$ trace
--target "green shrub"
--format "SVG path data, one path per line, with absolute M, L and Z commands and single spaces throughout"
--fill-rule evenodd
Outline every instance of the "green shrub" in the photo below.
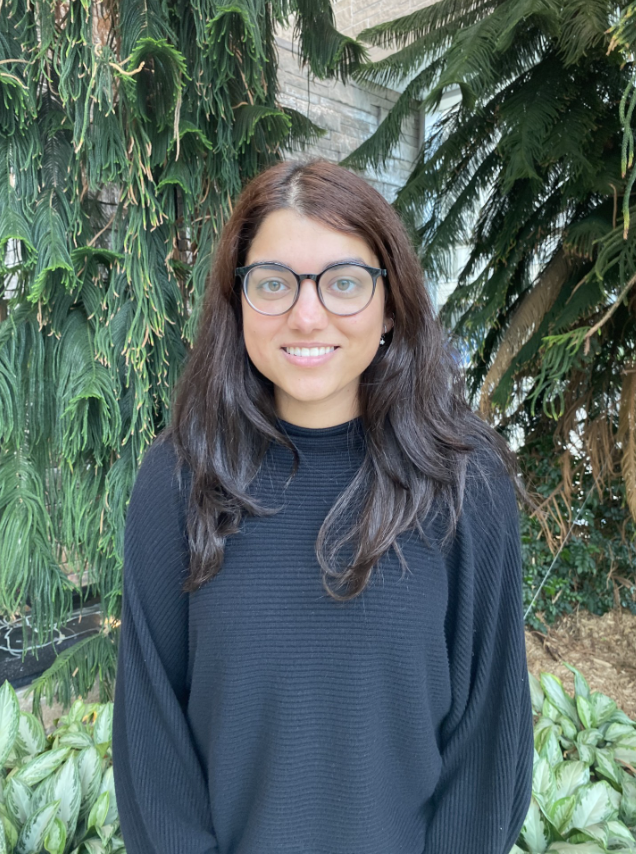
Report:
M 576 668 L 566 665 L 575 675 L 575 694 L 573 698 L 564 690 L 561 680 L 549 673 L 542 673 L 540 682 L 530 674 L 532 703 L 535 714 L 534 733 L 535 747 L 531 804 L 519 838 L 511 853 L 549 854 L 604 854 L 615 851 L 636 853 L 636 840 L 631 832 L 636 825 L 636 778 L 633 767 L 636 762 L 636 725 L 606 694 L 591 691 L 585 679 Z
M 636 825 L 636 725 L 607 695 L 592 691 L 579 670 L 566 664 L 575 675 L 575 695 L 571 698 L 556 675 L 542 672 L 540 682 L 530 674 L 535 746 L 531 804 L 521 833 L 511 854 L 567 854 L 607 854 L 614 851 L 636 854 L 636 840 L 632 832 Z M 125 851 L 119 828 L 113 779 L 111 746 L 112 704 L 85 704 L 78 699 L 47 738 L 40 722 L 31 714 L 20 711 L 14 690 L 6 681 L 0 689 L 0 854 L 112 854 Z
M 636 615 L 636 523 L 632 518 L 626 502 L 624 485 L 612 481 L 597 488 L 591 468 L 583 458 L 571 458 L 572 491 L 569 505 L 559 487 L 564 476 L 559 461 L 562 449 L 555 446 L 551 431 L 525 445 L 520 454 L 525 481 L 539 503 L 553 496 L 544 510 L 550 510 L 546 524 L 551 533 L 555 553 L 551 552 L 546 541 L 545 533 L 537 519 L 522 511 L 520 518 L 524 583 L 524 611 L 533 603 L 525 625 L 542 632 L 560 616 L 573 613 L 582 608 L 599 616 L 616 607 L 623 607 Z M 549 570 L 546 583 L 541 586 Z M 533 600 L 540 587 L 539 595 Z
M 113 703 L 85 704 L 78 699 L 66 715 L 60 718 L 54 731 L 47 737 L 40 721 L 32 714 L 20 711 L 17 696 L 9 682 L 5 681 L 0 690 L 0 854 L 39 854 L 44 851 L 54 854 L 125 854 L 123 839 L 118 835 L 119 825 L 113 777 L 111 746 Z

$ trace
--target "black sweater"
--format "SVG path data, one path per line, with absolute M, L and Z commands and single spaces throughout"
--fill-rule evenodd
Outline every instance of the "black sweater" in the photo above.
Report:
M 453 542 L 443 550 L 413 531 L 398 538 L 410 571 L 403 575 L 393 549 L 383 556 L 363 594 L 339 604 L 324 592 L 313 544 L 326 513 L 354 475 L 364 456 L 364 438 L 360 418 L 331 428 L 311 429 L 280 422 L 302 455 L 299 471 L 285 490 L 293 456 L 273 442 L 251 490 L 263 503 L 284 508 L 271 517 L 245 517 L 239 534 L 228 539 L 221 573 L 192 595 L 180 592 L 189 567 L 184 502 L 174 476 L 175 453 L 170 442 L 155 444 L 144 459 L 131 497 L 125 535 L 124 595 L 113 734 L 113 756 L 117 799 L 127 854 L 509 854 L 529 807 L 533 755 L 532 716 L 523 631 L 520 546 L 514 490 L 508 476 L 492 474 L 489 484 L 469 476 L 464 507 Z

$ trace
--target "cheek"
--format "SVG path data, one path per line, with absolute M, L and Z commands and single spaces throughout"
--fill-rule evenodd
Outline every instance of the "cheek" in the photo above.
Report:
M 253 311 L 246 314 L 244 310 L 243 319 L 243 334 L 247 353 L 257 367 L 259 367 L 258 363 L 264 363 L 273 356 L 273 341 L 281 323 L 273 318 L 267 318 L 263 316 L 253 317 Z
M 379 314 L 377 317 L 372 317 L 360 318 L 355 324 L 350 327 L 349 332 L 350 340 L 355 341 L 356 347 L 359 353 L 370 361 L 379 345 L 379 339 L 382 332 L 382 318 Z

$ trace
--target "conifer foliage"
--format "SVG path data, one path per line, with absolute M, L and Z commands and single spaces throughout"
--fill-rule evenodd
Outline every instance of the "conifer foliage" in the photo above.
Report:
M 80 0 L 0 0 L 0 613 L 6 618 L 27 615 L 31 628 L 27 643 L 43 643 L 70 615 L 75 596 L 101 596 L 105 633 L 66 652 L 36 688 L 50 698 L 54 691 L 84 693 L 99 672 L 106 692 L 115 663 L 113 636 L 120 605 L 124 518 L 133 480 L 143 452 L 168 418 L 171 391 L 193 336 L 214 240 L 243 182 L 281 156 L 281 149 L 313 141 L 322 131 L 301 114 L 278 104 L 275 26 L 294 16 L 300 61 L 315 75 L 346 78 L 365 50 L 336 31 L 329 0 L 228 0 Z
M 570 452 L 575 448 L 586 472 L 590 465 L 598 485 L 613 481 L 636 521 L 636 231 L 634 223 L 636 169 L 634 163 L 636 4 L 618 0 L 442 0 L 431 6 L 360 33 L 360 40 L 396 50 L 381 61 L 365 64 L 356 74 L 361 80 L 403 87 L 403 94 L 372 137 L 347 158 L 345 165 L 365 167 L 384 163 L 400 136 L 403 121 L 414 108 L 437 113 L 444 92 L 458 90 L 461 101 L 436 121 L 395 204 L 412 225 L 425 271 L 432 280 L 453 277 L 448 265 L 457 246 L 470 249 L 455 289 L 443 310 L 443 319 L 468 345 L 471 354 L 469 386 L 483 413 L 504 428 L 516 426 L 528 436 L 554 431 L 563 456 L 565 493 L 582 475 L 569 469 Z

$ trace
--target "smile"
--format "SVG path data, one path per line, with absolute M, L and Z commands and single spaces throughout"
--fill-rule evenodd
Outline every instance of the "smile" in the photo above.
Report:
M 320 366 L 333 359 L 336 351 L 341 348 L 332 346 L 330 347 L 324 347 L 304 348 L 300 347 L 280 348 L 284 355 L 284 359 L 294 365 L 309 368 Z
M 335 350 L 337 348 L 333 347 L 325 347 L 305 348 L 297 347 L 283 348 L 288 354 L 301 357 L 311 357 L 324 355 Z

